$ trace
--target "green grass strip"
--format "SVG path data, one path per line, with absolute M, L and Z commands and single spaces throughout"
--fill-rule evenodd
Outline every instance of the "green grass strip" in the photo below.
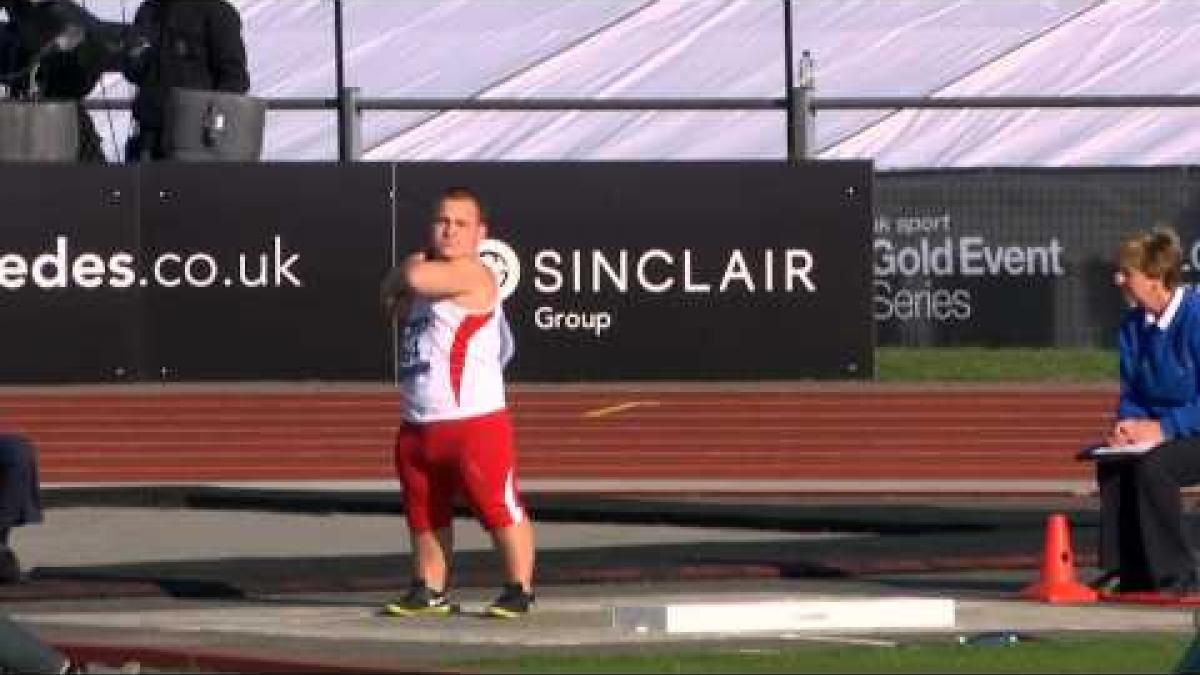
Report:
M 1118 357 L 1115 350 L 1093 349 L 984 348 L 914 348 L 884 347 L 877 350 L 878 382 L 1046 382 L 1083 383 L 1116 382 L 1118 375 Z
M 943 642 L 923 641 L 891 647 L 858 646 L 836 647 L 814 645 L 740 651 L 734 647 L 699 649 L 675 653 L 660 652 L 661 647 L 634 653 L 568 656 L 542 656 L 455 664 L 475 672 L 536 673 L 1160 673 L 1174 672 L 1192 638 L 1185 635 L 1131 635 L 1094 636 L 1082 637 L 1041 638 L 1008 646 L 962 646 L 947 639 Z

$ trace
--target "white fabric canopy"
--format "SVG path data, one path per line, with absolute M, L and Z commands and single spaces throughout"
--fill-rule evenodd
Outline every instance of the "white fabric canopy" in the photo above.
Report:
M 361 88 L 363 97 L 642 98 L 778 98 L 784 96 L 783 8 L 779 0 L 345 0 L 347 85 Z M 816 96 L 820 97 L 1200 94 L 1190 58 L 1200 35 L 1200 1 L 1181 0 L 793 0 L 795 49 L 811 51 L 817 63 Z M 872 159 L 880 169 L 939 167 L 1200 164 L 1200 109 L 1114 109 L 821 111 L 816 118 L 819 158 Z M 782 159 L 786 151 L 785 114 L 781 111 L 510 112 L 476 111 L 367 112 L 363 116 L 364 153 L 367 160 L 439 160 Z M 266 97 L 334 97 L 333 0 L 239 0 L 249 51 L 253 94 Z M 272 112 L 267 129 L 266 160 L 328 160 L 336 155 L 335 114 Z M 112 153 L 129 132 L 127 114 L 94 113 Z M 134 0 L 81 0 L 101 18 L 129 21 L 137 4 Z M 111 75 L 92 97 L 125 98 L 131 93 L 118 75 Z

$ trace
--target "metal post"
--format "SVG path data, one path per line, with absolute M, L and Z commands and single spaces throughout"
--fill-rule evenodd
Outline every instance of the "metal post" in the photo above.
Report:
M 40 59 L 33 64 L 28 77 L 27 100 L 37 103 L 41 97 L 41 93 L 38 79 L 41 63 Z
M 360 160 L 362 155 L 362 116 L 360 107 L 361 87 L 348 87 L 341 90 L 342 94 L 339 98 L 339 118 L 342 122 L 339 128 L 339 145 L 340 161 L 344 162 Z
M 784 87 L 787 100 L 786 115 L 786 136 L 787 158 L 789 162 L 793 163 L 797 161 L 795 132 L 796 124 L 796 108 L 793 63 L 792 0 L 782 0 L 784 22 L 784 62 L 785 78 Z
M 816 154 L 816 132 L 815 111 L 813 103 L 815 84 L 815 64 L 809 51 L 805 50 L 801 54 L 798 66 L 799 72 L 795 88 L 791 93 L 790 100 L 792 107 L 792 125 L 791 130 L 794 161 L 813 159 Z
M 350 161 L 353 131 L 350 127 L 354 117 L 347 114 L 347 90 L 345 84 L 344 39 L 343 0 L 334 0 L 335 85 L 338 98 L 337 122 L 338 130 L 338 155 L 339 161 L 344 162 Z

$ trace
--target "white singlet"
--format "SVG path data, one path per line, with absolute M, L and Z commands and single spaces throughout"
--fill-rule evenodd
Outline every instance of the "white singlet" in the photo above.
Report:
M 449 300 L 431 301 L 417 297 L 413 303 L 400 336 L 400 352 L 398 376 L 402 397 L 404 419 L 413 423 L 463 419 L 488 414 L 505 408 L 503 369 L 514 353 L 513 338 L 499 301 L 490 312 L 472 312 Z

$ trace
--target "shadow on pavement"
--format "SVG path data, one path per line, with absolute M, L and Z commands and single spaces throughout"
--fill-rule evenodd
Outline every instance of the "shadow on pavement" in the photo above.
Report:
M 849 537 L 808 541 L 704 542 L 542 550 L 538 561 L 540 585 L 656 581 L 688 581 L 745 578 L 822 579 L 960 571 L 975 569 L 1035 569 L 1040 564 L 1042 533 L 1033 527 L 965 533 Z M 33 570 L 27 583 L 0 588 L 0 600 L 39 597 L 105 596 L 123 594 L 222 599 L 281 593 L 393 590 L 407 587 L 410 561 L 407 554 L 393 554 L 292 557 L 221 558 L 79 567 L 40 567 Z M 466 551 L 456 554 L 454 584 L 460 587 L 492 587 L 500 584 L 497 560 L 490 551 Z M 1080 528 L 1075 531 L 1076 560 L 1083 565 L 1094 559 L 1095 528 Z

